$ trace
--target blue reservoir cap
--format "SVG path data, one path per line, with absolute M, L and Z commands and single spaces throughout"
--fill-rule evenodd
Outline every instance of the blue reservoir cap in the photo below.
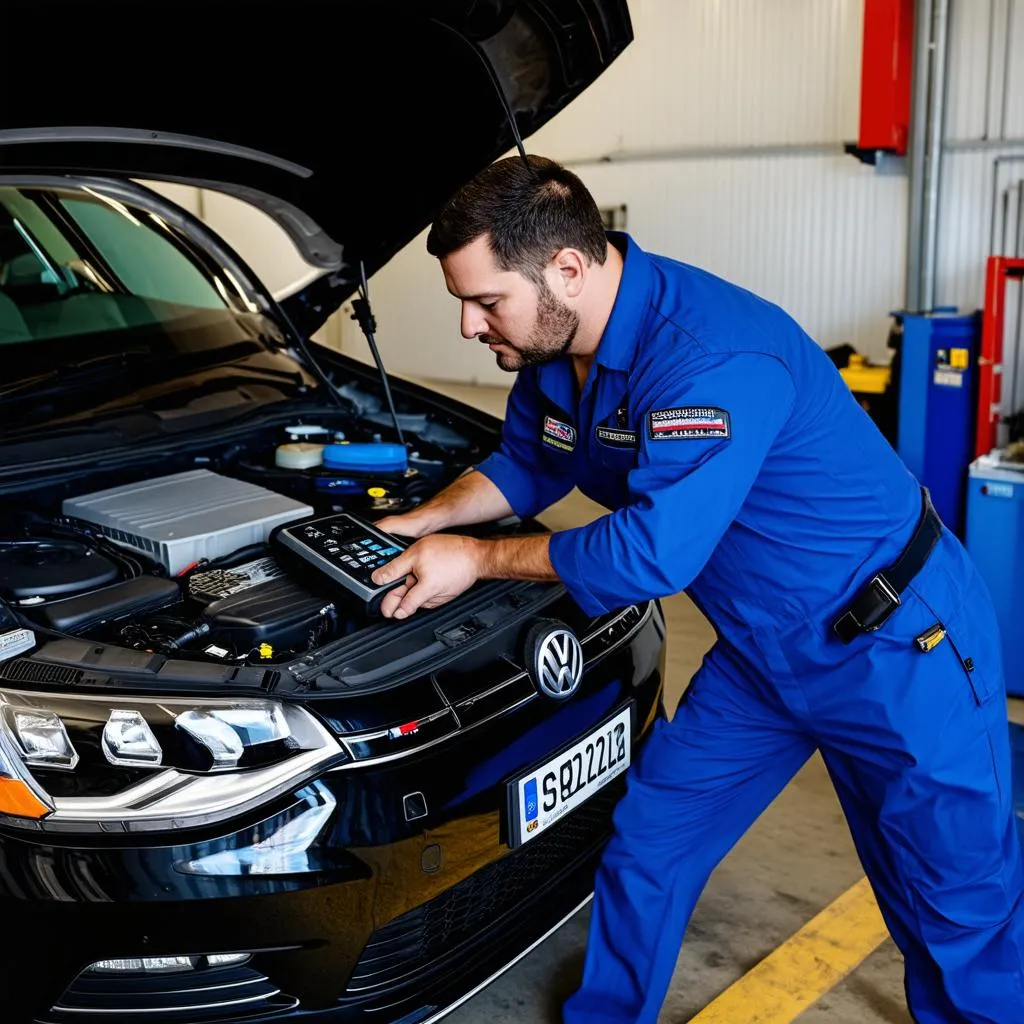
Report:
M 406 447 L 396 443 L 377 442 L 379 443 L 340 443 L 326 446 L 323 451 L 323 466 L 329 469 L 347 471 L 399 472 L 404 472 L 408 467 L 408 457 Z

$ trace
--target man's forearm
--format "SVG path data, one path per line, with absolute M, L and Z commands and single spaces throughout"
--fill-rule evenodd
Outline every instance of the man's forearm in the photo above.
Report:
M 549 557 L 549 534 L 479 540 L 479 577 L 487 579 L 514 579 L 546 582 L 558 580 Z
M 422 526 L 421 535 L 460 526 L 491 522 L 512 514 L 513 510 L 498 487 L 485 475 L 475 470 L 471 470 L 456 479 L 448 486 L 407 516 Z

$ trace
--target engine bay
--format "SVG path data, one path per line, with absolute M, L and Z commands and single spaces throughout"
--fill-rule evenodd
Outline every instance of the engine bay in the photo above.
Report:
M 297 576 L 278 559 L 268 539 L 275 527 L 334 512 L 356 513 L 367 521 L 410 510 L 482 457 L 478 441 L 433 414 L 405 417 L 405 446 L 384 442 L 367 413 L 356 420 L 327 412 L 261 428 L 219 446 L 191 444 L 165 458 L 83 473 L 6 497 L 0 527 L 0 612 L 14 613 L 24 632 L 35 631 L 38 640 L 74 638 L 145 652 L 226 665 L 282 663 L 367 625 L 365 610 L 334 589 Z M 33 646 L 10 642 L 0 645 L 0 661 Z

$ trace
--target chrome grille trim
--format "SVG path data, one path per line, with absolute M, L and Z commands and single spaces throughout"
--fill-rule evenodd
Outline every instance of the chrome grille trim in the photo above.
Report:
M 457 725 L 456 730 L 422 744 L 389 754 L 361 759 L 356 758 L 329 770 L 330 774 L 393 761 L 416 754 L 442 743 L 450 741 L 453 735 L 466 733 L 539 698 L 540 694 L 533 692 L 528 696 L 464 727 L 458 722 L 457 705 L 449 706 Z M 612 619 L 588 634 L 581 642 L 584 652 L 584 671 L 632 639 L 653 616 L 654 602 L 648 601 L 638 620 L 619 638 L 587 659 L 587 644 L 593 645 L 594 641 L 603 633 L 613 628 L 624 618 L 639 609 L 637 604 L 630 605 Z M 387 729 L 370 733 L 348 734 L 334 734 L 350 753 L 354 744 L 387 736 Z M 476 695 L 471 699 L 478 701 L 528 677 L 528 672 L 521 670 L 482 694 Z
M 142 1017 L 152 1014 L 179 1013 L 192 1013 L 234 1007 L 259 1002 L 265 1002 L 281 994 L 279 988 L 254 996 L 237 999 L 179 1006 L 109 1008 L 105 1007 L 90 1008 L 74 1007 L 57 1004 L 51 1009 L 50 1013 L 107 1015 L 116 1014 L 131 1014 Z M 293 997 L 287 997 L 291 1002 L 290 1006 L 281 1005 L 279 1010 L 292 1009 L 298 1006 L 299 1001 Z M 278 1007 L 274 1006 L 276 1012 Z
M 301 1006 L 298 998 L 282 991 L 260 971 L 244 965 L 218 966 L 159 975 L 82 972 L 49 1010 L 35 1018 L 35 1024 L 66 1024 L 70 1020 L 121 1021 L 168 1021 L 168 1014 L 179 1016 L 173 1019 L 192 1019 L 197 1016 L 211 1024 L 221 1021 L 259 1021 L 270 1015 L 288 1013 Z
M 352 743 L 367 742 L 385 737 L 390 733 L 391 729 L 384 729 L 371 732 L 364 732 L 356 734 L 336 734 L 336 738 L 345 744 L 349 754 L 353 756 L 347 744 Z M 429 724 L 451 714 L 458 725 L 458 720 L 454 712 L 454 707 L 447 706 L 441 710 L 422 717 L 416 720 L 418 724 Z M 364 759 L 361 764 L 368 763 L 368 759 Z M 502 682 L 501 686 L 507 685 Z

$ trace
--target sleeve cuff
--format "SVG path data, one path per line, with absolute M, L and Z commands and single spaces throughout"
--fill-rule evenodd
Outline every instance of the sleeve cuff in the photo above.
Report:
M 565 585 L 570 595 L 586 614 L 593 616 L 613 610 L 613 608 L 604 604 L 586 584 L 586 576 L 581 567 L 579 555 L 586 542 L 587 526 L 553 533 L 549 541 L 549 558 L 555 572 Z

